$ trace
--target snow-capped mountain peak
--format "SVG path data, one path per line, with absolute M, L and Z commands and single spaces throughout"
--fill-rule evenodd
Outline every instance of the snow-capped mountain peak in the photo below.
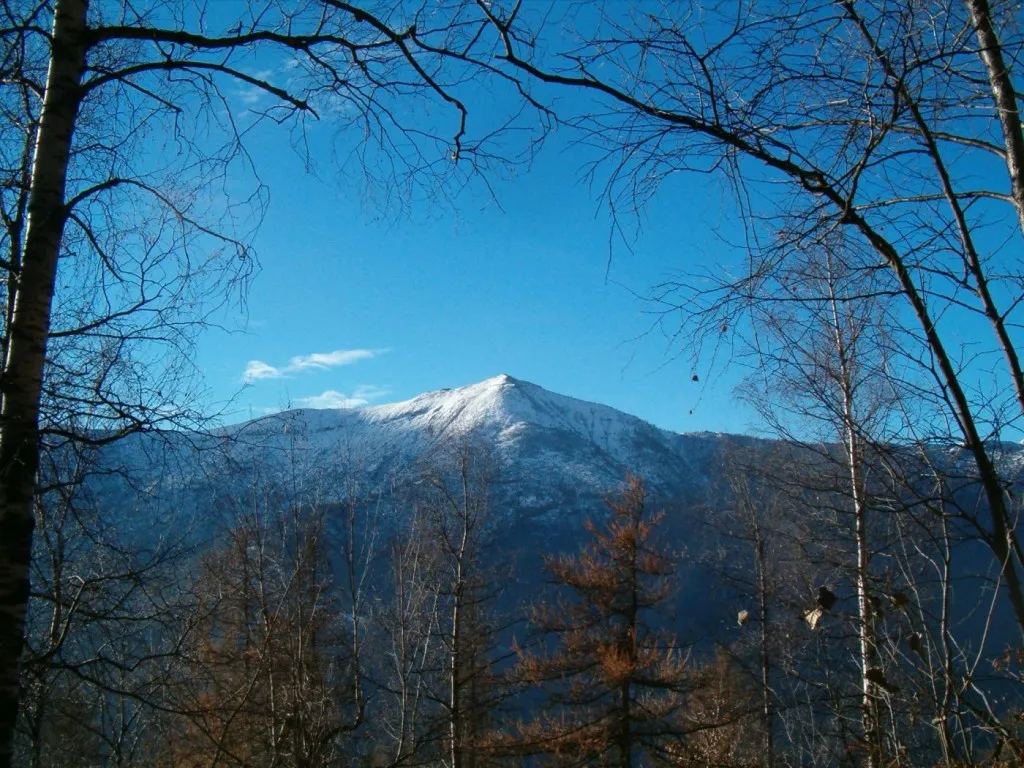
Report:
M 422 394 L 406 401 L 364 408 L 360 412 L 361 419 L 371 423 L 382 423 L 396 421 L 405 421 L 420 427 L 429 427 L 436 432 L 455 430 L 462 432 L 492 424 L 505 422 L 509 417 L 510 404 L 514 397 L 513 391 L 521 383 L 505 373 L 474 384 L 452 389 L 447 388 Z
M 359 418 L 366 423 L 377 424 L 402 423 L 412 429 L 425 431 L 435 436 L 452 436 L 475 431 L 496 438 L 499 442 L 514 439 L 526 428 L 570 432 L 607 450 L 616 452 L 622 442 L 638 431 L 652 431 L 668 435 L 639 419 L 606 406 L 550 392 L 539 386 L 504 373 L 471 385 L 425 393 L 408 401 L 364 408 L 359 413 Z
M 249 470 L 307 478 L 311 488 L 331 487 L 348 472 L 357 470 L 365 483 L 394 482 L 420 471 L 421 457 L 429 457 L 442 442 L 471 434 L 492 449 L 517 508 L 538 510 L 575 508 L 621 484 L 629 471 L 646 476 L 651 489 L 664 498 L 703 490 L 714 473 L 711 469 L 731 436 L 683 435 L 662 430 L 638 418 L 604 405 L 554 393 L 505 373 L 474 384 L 428 392 L 402 402 L 354 409 L 301 409 L 283 412 L 233 426 L 196 441 L 216 450 L 228 467 L 244 476 Z M 181 456 L 178 461 L 201 468 L 200 475 L 220 472 L 210 460 Z M 145 451 L 138 452 L 145 473 Z

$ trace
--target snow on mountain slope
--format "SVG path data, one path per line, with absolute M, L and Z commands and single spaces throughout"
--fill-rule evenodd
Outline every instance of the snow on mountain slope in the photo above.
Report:
M 702 499 L 721 465 L 722 452 L 728 445 L 752 439 L 728 435 L 672 433 L 609 407 L 558 394 L 504 374 L 469 386 L 426 393 L 403 402 L 355 409 L 299 409 L 274 414 L 202 435 L 139 435 L 113 445 L 106 457 L 119 474 L 101 482 L 109 487 L 99 492 L 110 497 L 141 499 L 133 504 L 184 508 L 199 519 L 269 479 L 297 495 L 328 500 L 346 495 L 346 484 L 356 477 L 363 487 L 400 483 L 415 476 L 420 458 L 442 442 L 470 434 L 491 448 L 500 465 L 501 505 L 526 519 L 593 511 L 603 494 L 622 483 L 627 472 L 643 474 L 656 495 L 664 499 Z
M 423 457 L 448 440 L 469 434 L 491 448 L 500 466 L 495 502 L 521 520 L 569 518 L 601 508 L 601 496 L 622 483 L 628 471 L 643 475 L 657 499 L 690 508 L 711 500 L 731 447 L 743 445 L 767 453 L 784 449 L 780 444 L 747 437 L 710 433 L 682 434 L 661 430 L 642 420 L 609 407 L 557 394 L 529 382 L 502 375 L 469 386 L 426 393 L 403 402 L 357 409 L 335 410 L 302 409 L 282 412 L 203 435 L 177 433 L 139 435 L 120 441 L 105 451 L 112 474 L 94 482 L 99 493 L 132 508 L 125 510 L 141 521 L 163 511 L 182 511 L 199 521 L 270 482 L 294 498 L 339 500 L 348 494 L 354 480 L 365 490 L 399 487 L 417 477 Z M 1007 446 L 1003 462 L 1017 478 L 1024 453 L 1018 446 Z
M 518 431 L 527 424 L 540 429 L 559 429 L 573 432 L 609 450 L 621 449 L 623 437 L 633 432 L 640 426 L 649 427 L 645 422 L 608 407 L 549 392 L 536 385 L 503 374 L 470 386 L 427 393 L 405 402 L 367 408 L 362 411 L 362 419 L 372 423 L 385 424 L 393 421 L 434 434 L 455 434 L 482 429 L 495 432 L 499 441 L 514 439 Z
M 741 439 L 718 435 L 681 435 L 656 428 L 642 420 L 609 407 L 550 392 L 541 387 L 503 374 L 469 386 L 426 393 L 404 402 L 347 410 L 292 410 L 229 428 L 222 433 L 233 442 L 230 451 L 236 461 L 251 461 L 254 455 L 270 456 L 303 466 L 303 474 L 346 462 L 371 473 L 392 472 L 408 466 L 427 449 L 441 441 L 472 433 L 488 442 L 526 498 L 533 498 L 537 505 L 546 506 L 563 497 L 567 491 L 602 493 L 622 481 L 628 470 L 646 475 L 653 486 L 675 491 L 684 486 L 704 485 L 710 460 L 727 441 Z

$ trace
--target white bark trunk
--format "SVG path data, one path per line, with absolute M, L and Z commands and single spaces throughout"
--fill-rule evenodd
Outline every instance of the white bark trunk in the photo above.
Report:
M 50 61 L 34 159 L 28 208 L 28 220 L 17 297 L 12 315 L 2 380 L 3 404 L 0 413 L 0 768 L 10 767 L 12 742 L 19 704 L 19 669 L 29 588 L 29 570 L 34 522 L 32 507 L 39 458 L 38 425 L 41 392 L 58 258 L 66 219 L 65 203 L 66 183 L 73 133 L 82 96 L 81 86 L 86 54 L 85 32 L 88 0 L 58 0 L 55 7 Z
M 862 461 L 863 453 L 858 434 L 858 423 L 855 405 L 855 351 L 850 349 L 847 339 L 847 324 L 841 316 L 830 259 L 828 267 L 828 282 L 833 338 L 839 366 L 838 373 L 842 399 L 842 416 L 841 435 L 843 440 L 855 523 L 854 531 L 856 555 L 855 580 L 858 609 L 858 638 L 861 673 L 861 701 L 862 727 L 867 750 L 866 768 L 878 768 L 882 763 L 882 748 L 878 717 L 875 687 L 869 676 L 869 670 L 875 666 L 874 618 L 869 598 L 869 580 L 870 558 L 868 524 Z

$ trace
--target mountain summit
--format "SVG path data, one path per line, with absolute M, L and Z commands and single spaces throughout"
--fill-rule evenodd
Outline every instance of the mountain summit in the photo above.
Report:
M 277 453 L 295 467 L 297 454 L 308 471 L 322 471 L 344 460 L 354 462 L 373 476 L 396 475 L 414 465 L 419 456 L 440 442 L 472 434 L 489 445 L 502 464 L 503 472 L 517 489 L 518 503 L 546 508 L 573 498 L 598 496 L 621 483 L 628 471 L 645 475 L 652 490 L 675 497 L 703 491 L 709 477 L 715 474 L 711 467 L 726 443 L 747 438 L 707 434 L 686 435 L 667 431 L 611 407 L 554 393 L 532 383 L 503 374 L 471 385 L 425 393 L 403 402 L 352 409 L 302 409 L 287 411 L 227 428 L 223 434 L 232 439 L 230 449 L 237 463 L 245 463 L 247 452 L 256 451 L 263 457 Z
M 405 428 L 424 431 L 431 434 L 451 436 L 481 430 L 501 443 L 516 439 L 525 428 L 569 432 L 608 451 L 619 453 L 626 448 L 620 443 L 638 430 L 656 430 L 653 426 L 639 419 L 609 407 L 550 392 L 535 384 L 502 374 L 478 383 L 455 389 L 444 389 L 424 394 L 405 402 L 365 408 L 358 413 L 365 422 L 379 424 L 398 422 Z
M 723 451 L 732 444 L 755 442 L 750 438 L 706 433 L 680 434 L 660 429 L 642 420 L 607 406 L 553 393 L 535 384 L 503 374 L 475 384 L 425 393 L 406 401 L 354 409 L 299 409 L 280 412 L 203 435 L 177 433 L 136 435 L 111 446 L 105 455 L 136 488 L 143 487 L 149 500 L 175 499 L 201 516 L 227 494 L 237 494 L 269 478 L 280 478 L 292 493 L 328 500 L 343 497 L 354 477 L 364 489 L 396 486 L 415 478 L 424 456 L 446 441 L 471 435 L 491 451 L 499 466 L 501 497 L 496 502 L 527 517 L 578 512 L 591 514 L 607 492 L 619 486 L 629 472 L 643 475 L 656 497 L 684 502 L 707 498 L 713 479 L 720 474 Z M 128 496 L 120 478 L 99 482 L 111 496 Z

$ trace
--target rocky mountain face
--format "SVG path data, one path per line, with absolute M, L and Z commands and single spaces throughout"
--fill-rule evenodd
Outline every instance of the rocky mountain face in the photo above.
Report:
M 657 502 L 673 508 L 669 520 L 672 529 L 688 528 L 687 511 L 704 505 L 720 506 L 723 471 L 736 450 L 746 450 L 748 462 L 785 450 L 778 442 L 718 433 L 673 433 L 609 407 L 550 392 L 539 386 L 504 374 L 468 386 L 429 392 L 403 402 L 355 409 L 300 409 L 281 412 L 205 434 L 169 433 L 136 435 L 105 448 L 98 459 L 102 470 L 91 485 L 93 493 L 126 507 L 124 515 L 144 523 L 165 514 L 192 515 L 199 526 L 230 497 L 248 493 L 257 485 L 273 480 L 285 494 L 331 503 L 353 496 L 413 482 L 424 463 L 439 447 L 470 437 L 492 455 L 496 468 L 494 504 L 498 513 L 533 528 L 562 528 L 601 508 L 604 495 L 621 485 L 628 471 L 643 476 Z M 971 475 L 964 450 L 938 448 L 929 460 L 957 470 L 965 478 Z M 1006 444 L 999 453 L 1005 478 L 1018 478 L 1024 465 L 1024 448 Z
M 103 461 L 127 471 L 97 481 L 102 493 L 139 498 L 137 504 L 163 506 L 172 498 L 178 509 L 191 508 L 200 517 L 219 495 L 249 486 L 259 478 L 286 478 L 295 492 L 327 500 L 343 499 L 354 481 L 362 488 L 406 481 L 424 459 L 443 444 L 469 437 L 490 451 L 497 466 L 497 505 L 515 517 L 539 522 L 578 517 L 593 510 L 604 494 L 620 485 L 629 471 L 644 476 L 652 493 L 661 500 L 686 503 L 706 500 L 711 481 L 720 475 L 722 457 L 732 446 L 768 444 L 740 436 L 710 433 L 679 434 L 667 431 L 609 407 L 557 394 L 506 374 L 468 386 L 426 393 L 405 402 L 346 410 L 299 409 L 278 413 L 203 435 L 174 434 L 134 436 L 107 449 Z
M 116 502 L 119 523 L 133 540 L 193 533 L 201 543 L 272 485 L 280 500 L 337 504 L 355 496 L 385 498 L 376 521 L 386 527 L 410 508 L 403 504 L 403 490 L 414 486 L 430 457 L 444 446 L 469 437 L 490 454 L 496 468 L 490 503 L 501 529 L 495 546 L 496 558 L 512 565 L 509 578 L 519 584 L 508 592 L 518 597 L 531 594 L 544 581 L 540 561 L 545 554 L 577 550 L 585 518 L 601 514 L 605 495 L 622 484 L 628 472 L 643 475 L 656 504 L 667 512 L 662 533 L 669 548 L 692 555 L 681 558 L 678 614 L 701 617 L 690 626 L 735 624 L 735 602 L 722 598 L 722 582 L 698 556 L 715 544 L 714 516 L 731 505 L 722 475 L 739 449 L 753 462 L 786 453 L 787 447 L 777 442 L 717 433 L 675 434 L 606 406 L 556 394 L 528 382 L 502 375 L 472 385 L 426 393 L 405 402 L 348 410 L 290 410 L 228 427 L 211 434 L 147 434 L 120 441 L 103 451 L 99 462 L 117 472 L 97 474 L 88 489 L 106 509 Z M 930 457 L 936 464 L 959 468 L 968 503 L 978 500 L 967 461 L 959 448 L 943 448 Z M 1024 449 L 1008 445 L 1002 450 L 1005 477 L 1019 478 Z M 977 546 L 978 553 L 961 558 L 966 570 L 981 572 L 991 564 L 989 554 Z M 810 590 L 828 574 L 806 574 Z
M 716 477 L 723 452 L 733 444 L 754 442 L 748 438 L 706 433 L 685 435 L 662 430 L 642 420 L 606 406 L 553 393 L 533 384 L 504 374 L 469 386 L 430 392 L 404 402 L 352 410 L 293 410 L 232 427 L 222 434 L 234 462 L 266 461 L 282 468 L 291 463 L 315 477 L 345 467 L 375 480 L 400 476 L 439 445 L 470 435 L 492 452 L 500 467 L 499 475 L 505 502 L 522 517 L 556 517 L 591 508 L 594 500 L 621 483 L 628 471 L 643 475 L 659 498 L 692 499 L 704 496 L 710 478 Z
M 488 454 L 494 466 L 491 506 L 500 531 L 497 549 L 503 559 L 513 550 L 525 589 L 542 579 L 539 561 L 544 554 L 577 549 L 584 519 L 602 514 L 606 494 L 622 485 L 628 472 L 644 476 L 655 503 L 666 508 L 665 535 L 678 550 L 692 545 L 698 526 L 696 511 L 710 499 L 728 450 L 738 446 L 769 447 L 771 443 L 738 436 L 708 433 L 680 434 L 667 431 L 612 408 L 554 393 L 506 374 L 468 386 L 426 393 L 405 402 L 355 409 L 333 410 L 301 409 L 281 412 L 205 434 L 166 433 L 133 436 L 104 449 L 100 462 L 118 472 L 99 474 L 89 486 L 98 503 L 108 508 L 113 498 L 119 506 L 118 519 L 144 539 L 192 531 L 200 544 L 270 485 L 292 499 L 332 504 L 357 495 L 383 494 L 388 500 L 382 518 L 402 516 L 401 489 L 414 484 L 431 456 L 445 446 L 468 438 Z

